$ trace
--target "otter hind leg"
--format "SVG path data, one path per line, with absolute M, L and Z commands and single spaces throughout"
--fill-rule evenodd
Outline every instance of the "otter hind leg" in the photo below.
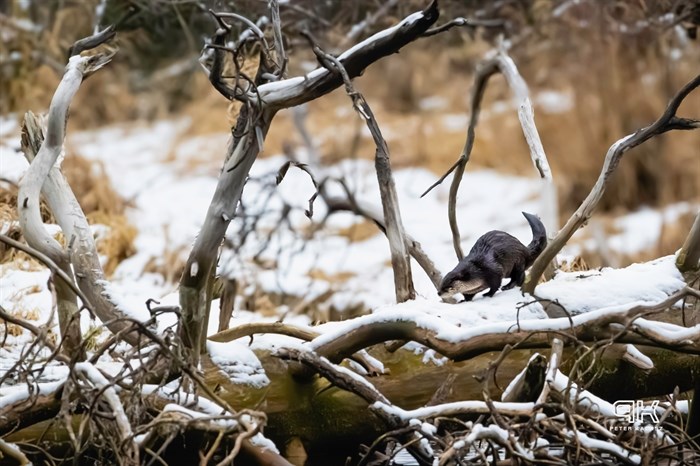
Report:
M 524 283 L 525 275 L 525 267 L 517 263 L 513 268 L 510 277 L 510 282 L 502 287 L 502 290 L 508 290 L 513 288 L 516 286 L 520 286 Z

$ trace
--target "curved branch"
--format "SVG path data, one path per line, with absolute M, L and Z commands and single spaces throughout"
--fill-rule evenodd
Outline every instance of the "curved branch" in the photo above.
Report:
M 391 169 L 388 146 L 382 134 L 373 112 L 361 93 L 356 91 L 345 69 L 338 59 L 324 52 L 308 34 L 303 34 L 309 41 L 319 61 L 329 70 L 333 69 L 341 75 L 348 95 L 352 100 L 354 108 L 365 122 L 372 136 L 376 146 L 375 159 L 375 169 L 378 181 L 385 222 L 385 234 L 389 242 L 392 267 L 394 274 L 395 292 L 397 301 L 402 302 L 416 298 L 405 240 L 405 233 L 402 221 L 395 184 Z
M 19 184 L 18 195 L 18 208 L 19 222 L 25 239 L 30 246 L 46 256 L 53 262 L 68 276 L 72 273 L 70 259 L 62 247 L 45 229 L 40 213 L 40 197 L 44 183 L 61 153 L 64 139 L 69 107 L 74 96 L 77 92 L 84 77 L 96 71 L 110 61 L 112 55 L 95 55 L 90 57 L 75 56 L 70 59 L 62 79 L 57 88 L 50 104 L 46 137 L 41 146 L 35 150 L 36 155 Z M 80 349 L 80 321 L 72 317 L 79 312 L 75 292 L 60 279 L 56 284 L 56 290 L 58 297 L 58 314 L 61 333 L 65 340 L 65 350 L 70 354 L 75 354 L 78 359 L 83 359 L 85 355 Z M 52 198 L 55 193 L 51 197 L 46 199 L 57 218 L 63 217 L 66 209 L 62 199 Z M 70 241 L 73 237 L 64 229 L 65 238 Z M 35 142 L 40 140 L 38 136 L 25 138 Z M 63 212 L 57 212 L 56 207 Z
M 125 332 L 131 325 L 122 319 L 128 315 L 116 305 L 110 296 L 97 249 L 88 221 L 70 186 L 55 161 L 61 150 L 65 136 L 64 125 L 56 126 L 57 117 L 62 122 L 66 122 L 67 114 L 59 113 L 49 117 L 49 126 L 44 140 L 38 119 L 29 111 L 24 120 L 22 139 L 22 149 L 30 165 L 28 173 L 43 163 L 48 165 L 49 170 L 40 187 L 50 209 L 60 226 L 69 245 L 70 256 L 66 257 L 74 267 L 72 271 L 68 265 L 68 272 L 75 274 L 83 305 L 101 320 L 115 334 L 121 332 L 125 341 L 135 345 L 138 339 L 135 332 Z M 111 55 L 105 56 L 93 56 L 99 63 L 99 67 L 92 67 L 88 72 L 94 72 L 109 61 Z M 51 147 L 50 139 L 61 141 L 57 147 Z M 87 58 L 81 57 L 73 57 L 71 61 Z M 22 228 L 26 239 L 26 228 Z M 60 134 L 54 134 L 60 128 Z M 27 174 L 20 185 L 25 182 Z M 38 212 L 31 213 L 34 217 Z
M 254 322 L 250 323 L 244 324 L 217 333 L 208 337 L 208 340 L 216 342 L 229 342 L 247 336 L 251 336 L 256 334 L 271 333 L 289 336 L 303 340 L 310 341 L 319 336 L 321 334 L 311 329 L 281 322 Z
M 545 249 L 535 261 L 531 269 L 530 274 L 522 288 L 526 292 L 533 294 L 535 288 L 547 266 L 555 257 L 577 230 L 585 224 L 591 217 L 604 193 L 611 176 L 618 165 L 624 153 L 652 138 L 671 130 L 690 130 L 700 128 L 700 120 L 696 120 L 676 117 L 676 112 L 685 98 L 700 85 L 700 74 L 684 86 L 671 100 L 663 114 L 652 124 L 618 140 L 609 148 L 600 174 L 594 186 L 586 198 L 558 233 L 549 243 Z

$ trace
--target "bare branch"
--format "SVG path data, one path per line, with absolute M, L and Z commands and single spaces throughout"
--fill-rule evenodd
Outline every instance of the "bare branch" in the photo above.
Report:
M 474 28 L 478 27 L 495 28 L 501 28 L 505 26 L 505 21 L 498 19 L 477 19 L 458 17 L 442 25 L 430 29 L 423 33 L 422 37 L 429 37 L 449 30 L 455 27 L 469 27 Z
M 47 256 L 39 251 L 31 247 L 14 240 L 4 234 L 0 234 L 0 241 L 10 246 L 27 254 L 48 267 L 54 275 L 62 280 L 81 300 L 83 305 L 90 313 L 93 318 L 96 317 L 87 297 L 83 293 L 75 284 L 70 276 L 63 271 L 58 265 Z
M 15 462 L 20 466 L 30 465 L 32 464 L 26 456 L 19 447 L 0 438 L 0 458 L 9 458 Z
M 50 105 L 46 137 L 19 185 L 18 196 L 18 207 L 19 221 L 24 237 L 29 245 L 46 256 L 68 275 L 72 273 L 70 257 L 63 250 L 62 246 L 45 230 L 40 213 L 40 195 L 45 181 L 53 169 L 62 149 L 69 107 L 72 100 L 85 76 L 99 69 L 111 60 L 111 55 L 95 55 L 90 57 L 75 56 L 70 59 L 62 79 L 57 88 Z M 75 292 L 61 280 L 56 282 L 57 292 L 60 296 L 58 310 L 61 332 L 65 339 L 65 349 L 69 354 L 80 351 L 80 330 L 79 319 L 74 319 L 73 315 L 79 312 Z M 69 207 L 61 204 L 62 200 L 49 198 L 50 207 L 57 208 L 56 215 L 57 219 L 66 219 Z M 67 239 L 72 240 L 72 231 L 63 230 Z M 34 141 L 39 141 L 39 136 L 27 138 Z M 83 358 L 84 354 L 74 353 Z M 92 234 L 87 230 L 92 242 Z
M 108 291 L 108 287 L 91 230 L 87 220 L 70 186 L 55 162 L 61 149 L 65 135 L 63 131 L 67 115 L 57 114 L 53 117 L 61 120 L 61 134 L 52 134 L 52 115 L 49 119 L 49 128 L 44 140 L 37 118 L 30 112 L 25 115 L 22 138 L 22 149 L 26 158 L 30 163 L 30 170 L 39 162 L 43 152 L 48 159 L 49 170 L 41 189 L 48 204 L 69 243 L 70 261 L 74 271 L 83 304 L 116 334 L 130 327 L 129 322 L 120 319 L 126 315 L 113 301 Z M 134 344 L 137 340 L 136 335 L 128 332 L 123 332 L 125 341 Z M 56 138 L 58 146 L 51 147 L 48 142 L 50 138 Z M 105 65 L 104 58 L 100 62 L 100 66 Z M 71 60 L 85 59 L 82 57 L 76 57 Z M 26 239 L 26 228 L 22 228 Z M 36 218 L 37 212 L 30 215 Z
M 282 29 L 279 8 L 279 0 L 269 0 L 268 5 L 271 15 L 277 63 L 278 68 L 277 75 L 280 79 L 284 78 L 288 62 L 288 58 L 285 51 L 283 37 L 281 29 Z
M 183 316 L 181 329 L 184 346 L 192 351 L 192 361 L 198 361 L 200 352 L 204 347 L 204 330 L 210 307 L 208 285 L 219 249 L 228 226 L 233 217 L 250 169 L 258 154 L 263 141 L 258 140 L 266 135 L 275 114 L 279 109 L 298 105 L 324 95 L 343 83 L 339 74 L 320 67 L 306 76 L 286 79 L 257 86 L 257 94 L 250 95 L 257 105 L 245 106 L 239 115 L 233 140 L 227 152 L 226 160 L 203 224 L 188 259 L 180 283 L 180 301 Z M 415 39 L 431 25 L 438 17 L 437 5 L 434 1 L 427 10 L 411 15 L 398 25 L 381 32 L 343 53 L 339 58 L 351 78 L 357 76 L 367 67 L 381 58 L 397 51 Z
M 685 98 L 700 85 L 700 74 L 690 81 L 672 98 L 663 114 L 652 124 L 635 132 L 617 141 L 608 149 L 602 169 L 598 179 L 587 197 L 545 249 L 535 261 L 531 269 L 530 274 L 522 288 L 524 291 L 532 294 L 546 267 L 555 257 L 577 230 L 585 224 L 591 217 L 604 193 L 611 176 L 627 151 L 654 137 L 671 130 L 690 130 L 700 128 L 700 120 L 695 120 L 677 117 L 676 112 Z
M 471 95 L 470 114 L 470 118 L 465 145 L 457 162 L 435 183 L 424 192 L 421 197 L 425 196 L 429 192 L 443 181 L 448 175 L 454 171 L 454 175 L 450 190 L 448 208 L 448 216 L 453 238 L 453 244 L 458 260 L 460 260 L 465 256 L 461 247 L 461 239 L 456 219 L 456 201 L 457 193 L 466 165 L 469 161 L 475 138 L 475 129 L 478 121 L 481 104 L 489 78 L 495 74 L 498 70 L 498 62 L 494 59 L 480 64 L 476 71 Z
M 255 334 L 268 333 L 280 334 L 298 338 L 302 340 L 309 341 L 319 336 L 319 333 L 309 328 L 297 326 L 280 322 L 273 322 L 269 323 L 261 322 L 251 322 L 253 323 L 242 324 L 233 328 L 222 331 L 208 337 L 208 340 L 216 342 L 229 342 L 246 336 L 250 336 Z
M 352 99 L 354 108 L 365 121 L 376 145 L 375 160 L 375 168 L 377 175 L 384 215 L 386 236 L 389 242 L 397 302 L 403 302 L 415 298 L 409 257 L 406 249 L 404 228 L 402 223 L 394 179 L 391 170 L 388 145 L 382 135 L 379 126 L 369 105 L 361 94 L 355 90 L 349 77 L 341 62 L 336 58 L 322 51 L 309 34 L 304 34 L 312 46 L 314 52 L 321 63 L 330 70 L 334 68 L 342 76 L 347 95 Z
M 563 341 L 559 338 L 554 338 L 552 341 L 552 348 L 547 368 L 545 382 L 541 392 L 535 403 L 537 405 L 542 405 L 547 401 L 551 389 L 551 385 L 554 381 L 559 370 L 559 364 L 560 366 L 563 350 Z
M 319 356 L 316 352 L 289 348 L 280 348 L 277 355 L 283 359 L 297 361 L 312 369 L 327 379 L 334 385 L 357 395 L 364 399 L 368 404 L 379 403 L 383 405 L 391 405 L 388 399 L 371 384 L 361 377 L 348 370 L 330 363 L 327 359 Z M 407 447 L 410 453 L 422 464 L 431 464 L 431 456 L 420 443 L 414 443 Z M 400 427 L 405 423 L 386 411 L 380 410 L 374 412 L 392 428 Z
M 439 15 L 437 2 L 433 1 L 425 10 L 410 15 L 398 24 L 392 27 L 379 32 L 352 47 L 338 56 L 350 79 L 358 76 L 371 64 L 384 57 L 397 52 L 404 46 L 416 39 L 436 21 Z M 258 89 L 260 99 L 271 108 L 278 109 L 292 107 L 309 101 L 326 94 L 343 84 L 341 75 L 324 68 L 318 68 L 304 76 L 291 78 L 262 85 Z

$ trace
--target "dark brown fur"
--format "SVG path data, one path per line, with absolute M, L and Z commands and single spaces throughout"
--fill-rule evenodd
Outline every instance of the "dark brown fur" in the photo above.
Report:
M 456 293 L 462 293 L 468 302 L 479 292 L 488 288 L 487 296 L 492 297 L 500 287 L 503 278 L 509 277 L 511 281 L 501 289 L 506 290 L 520 285 L 524 282 L 526 269 L 531 266 L 547 244 L 546 233 L 543 223 L 536 216 L 523 212 L 533 232 L 533 239 L 528 246 L 523 245 L 520 241 L 508 233 L 496 230 L 488 232 L 478 239 L 466 257 L 462 259 L 456 267 L 444 277 L 439 292 L 440 296 L 446 299 Z

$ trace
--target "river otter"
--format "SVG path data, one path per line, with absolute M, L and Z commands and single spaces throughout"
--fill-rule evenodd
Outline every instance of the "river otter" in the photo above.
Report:
M 466 257 L 462 259 L 456 267 L 443 278 L 438 294 L 447 302 L 454 293 L 462 293 L 466 301 L 470 301 L 477 293 L 485 289 L 490 288 L 486 296 L 492 297 L 500 287 L 503 278 L 509 277 L 511 281 L 501 289 L 506 290 L 523 284 L 525 276 L 525 270 L 530 266 L 543 250 L 547 243 L 546 231 L 544 226 L 537 216 L 528 213 L 522 212 L 532 229 L 533 239 L 527 247 L 514 237 L 506 232 L 495 230 L 486 233 L 478 239 Z

